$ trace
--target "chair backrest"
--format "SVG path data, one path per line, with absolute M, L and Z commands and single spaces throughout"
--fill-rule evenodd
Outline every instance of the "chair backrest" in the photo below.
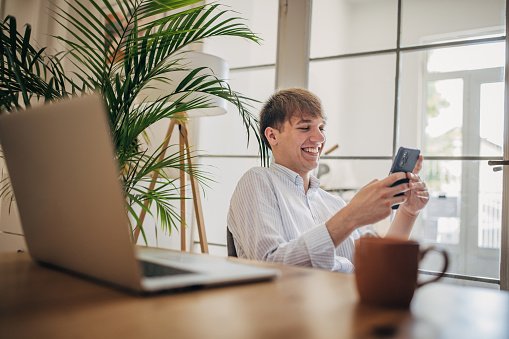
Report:
M 235 248 L 233 236 L 231 232 L 230 232 L 228 228 L 226 228 L 227 234 L 227 244 L 228 256 L 235 257 L 237 257 L 236 249 Z

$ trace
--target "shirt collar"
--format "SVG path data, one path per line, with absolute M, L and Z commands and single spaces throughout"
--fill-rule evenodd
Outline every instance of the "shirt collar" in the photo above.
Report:
M 298 185 L 302 186 L 303 184 L 303 180 L 299 174 L 289 169 L 282 165 L 275 163 L 271 163 L 270 168 L 282 174 L 286 177 L 292 182 L 296 185 Z M 312 175 L 309 176 L 310 184 L 309 189 L 316 189 L 320 187 L 320 183 L 319 179 Z

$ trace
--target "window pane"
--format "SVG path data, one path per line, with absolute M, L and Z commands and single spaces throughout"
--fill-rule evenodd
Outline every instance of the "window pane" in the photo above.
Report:
M 199 136 L 198 145 L 198 149 L 204 151 L 205 154 L 238 155 L 259 155 L 257 140 L 251 132 L 248 147 L 247 144 L 248 140 L 245 128 L 238 110 L 232 104 L 228 104 L 228 113 L 218 116 L 204 117 L 197 119 L 199 123 L 197 134 Z M 230 78 L 229 83 L 232 89 L 252 99 L 260 101 L 259 103 L 253 102 L 249 102 L 254 106 L 248 110 L 257 117 L 263 103 L 273 92 L 275 77 L 275 71 L 273 67 L 261 68 L 263 69 L 230 71 Z
M 328 121 L 326 126 L 327 144 L 328 148 L 338 143 L 340 148 L 330 155 L 355 156 L 392 156 L 394 101 L 395 54 L 322 61 L 315 61 L 310 63 L 310 90 L 321 98 Z
M 499 278 L 499 259 L 502 200 L 502 174 L 494 172 L 491 167 L 487 165 L 487 161 L 447 161 L 425 160 L 422 175 L 425 179 L 429 187 L 431 198 L 413 230 L 411 237 L 421 242 L 424 246 L 437 244 L 447 250 L 451 258 L 449 272 L 454 273 L 495 278 Z M 423 262 L 422 269 L 438 270 L 440 263 L 433 260 Z
M 310 52 L 311 58 L 330 56 L 374 50 L 396 48 L 397 24 L 397 0 L 374 0 L 362 1 L 340 0 L 321 0 L 313 2 L 312 9 L 311 42 Z
M 502 36 L 505 32 L 505 0 L 500 0 L 402 0 L 401 45 L 405 46 L 425 44 L 436 42 L 452 41 L 487 35 Z
M 484 56 L 493 48 L 504 56 L 504 50 L 497 47 L 505 45 L 500 43 L 472 46 L 464 46 L 460 48 L 445 48 L 420 52 L 402 52 L 402 64 L 400 80 L 400 115 L 399 144 L 421 148 L 425 156 L 501 156 L 504 120 L 504 88 L 503 84 L 504 68 L 499 66 L 499 62 L 487 62 Z M 464 50 L 461 58 L 457 55 L 457 50 Z M 462 61 L 454 63 L 454 59 L 462 59 Z
M 430 81 L 426 83 L 426 109 L 424 141 L 423 152 L 427 155 L 441 155 L 446 156 L 461 155 L 463 146 L 462 142 L 463 136 L 462 132 L 463 120 L 463 79 L 448 79 L 450 80 Z
M 480 69 L 499 67 L 505 66 L 505 45 L 503 42 L 485 44 L 454 47 L 436 49 L 429 52 L 427 64 L 427 70 L 429 73 L 438 72 L 449 72 Z
M 460 209 L 462 169 L 460 161 L 425 161 L 421 174 L 425 179 L 431 195 L 431 199 L 423 212 L 423 220 L 422 225 L 414 230 L 413 234 L 417 236 L 420 240 L 431 243 L 450 244 L 459 244 L 460 240 Z
M 423 150 L 422 135 L 424 129 L 423 126 L 425 122 L 423 110 L 426 107 L 424 103 L 423 74 L 422 70 L 425 53 L 421 52 L 406 52 L 401 54 L 401 64 L 399 94 L 399 137 L 398 144 L 402 146 L 413 147 Z
M 401 57 L 400 90 L 400 111 L 399 144 L 422 148 L 425 159 L 422 175 L 428 184 L 431 196 L 430 202 L 419 218 L 412 233 L 412 237 L 421 242 L 424 246 L 437 244 L 447 250 L 451 258 L 449 272 L 453 273 L 494 278 L 499 278 L 499 266 L 502 183 L 502 176 L 487 165 L 487 161 L 475 161 L 460 159 L 465 156 L 500 156 L 504 123 L 503 114 L 503 77 L 504 43 L 491 43 L 478 45 L 444 48 L 415 52 L 402 52 Z M 428 256 L 421 265 L 421 269 L 440 270 L 441 257 Z M 441 157 L 458 157 L 458 160 L 429 160 L 430 156 Z M 497 284 L 486 287 L 498 288 Z
M 479 177 L 478 230 L 478 247 L 491 248 L 499 249 L 501 243 L 502 189 L 502 172 L 494 172 L 492 167 L 483 162 L 479 167 Z
M 232 17 L 239 17 L 247 20 L 242 20 L 254 33 L 262 39 L 259 44 L 252 41 L 236 37 L 215 37 L 211 39 L 211 43 L 204 42 L 203 51 L 220 57 L 226 60 L 231 68 L 259 65 L 275 64 L 276 56 L 277 31 L 278 21 L 278 1 L 268 0 L 245 0 L 241 1 L 229 0 L 222 0 L 220 9 L 233 11 L 223 18 Z M 213 1 L 207 1 L 213 3 Z
M 481 85 L 480 110 L 480 131 L 481 145 L 480 154 L 486 156 L 490 155 L 503 156 L 503 150 L 504 116 L 504 82 L 497 82 L 495 83 L 485 83 Z

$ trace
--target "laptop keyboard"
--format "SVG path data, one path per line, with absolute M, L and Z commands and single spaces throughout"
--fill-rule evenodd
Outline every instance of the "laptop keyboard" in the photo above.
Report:
M 162 265 L 151 262 L 140 260 L 141 268 L 142 266 L 143 275 L 147 277 L 155 277 L 175 275 L 188 274 L 193 273 L 193 272 L 185 270 L 167 266 Z

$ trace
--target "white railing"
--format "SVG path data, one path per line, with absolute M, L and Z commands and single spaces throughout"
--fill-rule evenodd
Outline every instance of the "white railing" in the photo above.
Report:
M 502 198 L 500 193 L 480 193 L 479 198 L 478 237 L 478 246 L 485 248 L 500 248 L 501 240 L 501 228 L 502 206 Z

